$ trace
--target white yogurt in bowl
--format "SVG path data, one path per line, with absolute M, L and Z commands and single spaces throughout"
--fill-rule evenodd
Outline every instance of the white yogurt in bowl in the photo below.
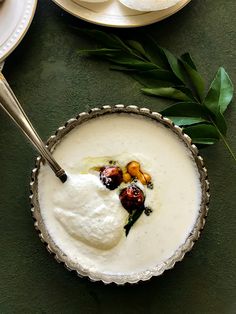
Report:
M 207 209 L 206 204 L 208 200 L 206 174 L 201 161 L 188 139 L 183 137 L 179 128 L 171 129 L 171 124 L 152 114 L 148 117 L 141 115 L 139 109 L 134 109 L 140 114 L 133 114 L 125 112 L 109 113 L 89 119 L 81 124 L 76 121 L 72 122 L 73 128 L 70 132 L 66 134 L 56 146 L 53 154 L 55 158 L 66 171 L 69 179 L 63 184 L 55 176 L 48 165 L 41 164 L 38 175 L 33 185 L 33 197 L 34 215 L 43 238 L 49 245 L 51 251 L 70 268 L 77 270 L 79 274 L 88 276 L 93 280 L 121 283 L 148 279 L 153 275 L 159 275 L 166 269 L 173 267 L 174 263 L 182 258 L 185 252 L 191 249 L 194 240 L 198 238 Z M 144 212 L 131 228 L 127 237 L 124 228 L 130 215 L 122 205 L 119 198 L 121 189 L 130 183 L 123 183 L 113 190 L 109 190 L 100 179 L 99 173 L 94 167 L 106 166 L 108 160 L 115 160 L 122 168 L 131 161 L 135 160 L 139 162 L 144 170 L 151 175 L 153 186 L 152 190 L 138 182 L 136 183 L 145 195 L 145 207 L 151 208 L 152 212 L 147 216 Z

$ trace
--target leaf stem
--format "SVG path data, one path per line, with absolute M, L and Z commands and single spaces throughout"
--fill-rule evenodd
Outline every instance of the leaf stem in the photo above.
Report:
M 236 156 L 230 146 L 225 137 L 221 132 L 215 123 L 212 119 L 213 118 L 209 117 L 210 119 L 210 120 L 215 127 L 220 136 L 223 141 L 225 145 L 225 146 L 231 155 L 235 162 L 236 162 Z
M 136 51 L 135 53 L 132 49 L 131 51 L 129 51 L 130 54 L 138 59 L 139 59 L 144 62 L 146 63 L 150 63 L 148 60 L 137 54 L 136 55 Z
M 134 52 L 132 51 L 130 52 L 131 56 L 132 56 L 138 59 L 139 59 L 144 62 L 151 65 L 156 68 L 158 69 L 162 69 L 160 67 L 147 59 L 146 59 L 141 56 L 140 56 Z

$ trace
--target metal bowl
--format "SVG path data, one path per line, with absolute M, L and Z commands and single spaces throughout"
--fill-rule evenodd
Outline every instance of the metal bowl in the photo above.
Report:
M 89 120 L 103 115 L 117 113 L 130 113 L 145 116 L 162 124 L 170 129 L 185 143 L 192 155 L 199 172 L 202 192 L 202 196 L 199 214 L 192 231 L 189 235 L 184 244 L 180 246 L 173 256 L 162 263 L 157 265 L 152 269 L 147 270 L 137 274 L 123 275 L 96 275 L 92 274 L 87 270 L 83 269 L 82 265 L 75 264 L 67 258 L 54 242 L 50 236 L 45 226 L 41 216 L 38 198 L 38 174 L 40 166 L 43 161 L 41 157 L 36 158 L 36 166 L 32 172 L 32 179 L 30 185 L 31 196 L 30 196 L 32 213 L 35 220 L 35 228 L 38 230 L 40 239 L 45 243 L 49 252 L 53 254 L 56 260 L 63 263 L 67 269 L 76 271 L 79 276 L 84 276 L 88 277 L 93 281 L 101 281 L 107 284 L 112 282 L 117 284 L 134 283 L 141 281 L 149 280 L 153 276 L 159 276 L 166 270 L 173 268 L 176 262 L 181 261 L 186 253 L 191 250 L 195 242 L 199 237 L 202 229 L 205 223 L 205 218 L 208 212 L 209 194 L 209 183 L 207 179 L 207 171 L 204 165 L 202 157 L 199 155 L 198 150 L 192 142 L 190 137 L 184 133 L 182 129 L 174 124 L 173 122 L 156 112 L 152 112 L 146 108 L 141 108 L 134 106 L 114 105 L 116 106 L 104 106 L 100 108 L 96 108 L 92 109 L 88 112 L 82 112 L 75 118 L 68 120 L 64 126 L 58 128 L 55 134 L 48 139 L 47 146 L 52 152 L 64 136 L 77 126 Z

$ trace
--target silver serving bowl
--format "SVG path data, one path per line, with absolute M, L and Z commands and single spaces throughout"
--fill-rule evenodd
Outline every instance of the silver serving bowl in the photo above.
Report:
M 45 243 L 49 252 L 53 254 L 56 260 L 63 263 L 67 269 L 76 271 L 79 276 L 87 276 L 93 281 L 101 281 L 107 284 L 112 282 L 118 284 L 133 283 L 148 280 L 153 276 L 159 276 L 166 270 L 173 268 L 176 262 L 181 261 L 186 253 L 191 250 L 195 242 L 199 237 L 202 229 L 205 223 L 205 218 L 208 212 L 209 194 L 209 183 L 207 179 L 207 171 L 204 165 L 202 157 L 199 155 L 198 150 L 188 135 L 184 134 L 182 129 L 174 124 L 171 120 L 165 118 L 157 112 L 152 112 L 146 108 L 141 108 L 134 106 L 114 105 L 116 106 L 104 106 L 101 108 L 96 108 L 92 109 L 88 112 L 82 112 L 76 117 L 66 122 L 64 126 L 58 128 L 55 134 L 48 139 L 47 144 L 50 151 L 54 150 L 56 146 L 64 136 L 77 126 L 89 120 L 103 115 L 117 113 L 130 113 L 145 116 L 162 124 L 169 128 L 183 141 L 190 151 L 197 166 L 199 172 L 202 192 L 202 196 L 199 214 L 192 231 L 189 235 L 184 244 L 180 246 L 173 256 L 162 263 L 157 265 L 152 269 L 146 270 L 138 274 L 122 275 L 108 275 L 106 274 L 97 276 L 91 273 L 87 270 L 83 269 L 82 265 L 75 264 L 67 258 L 54 242 L 48 232 L 41 216 L 38 198 L 38 172 L 43 161 L 41 157 L 36 158 L 36 166 L 32 172 L 32 179 L 30 185 L 31 196 L 30 196 L 32 213 L 35 220 L 35 228 L 38 230 L 40 239 Z

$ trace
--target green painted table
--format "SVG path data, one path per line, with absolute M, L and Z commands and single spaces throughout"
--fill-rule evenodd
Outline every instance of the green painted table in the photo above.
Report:
M 28 199 L 30 175 L 36 154 L 5 114 L 0 111 L 0 191 L 0 257 L 0 313 L 106 313 L 111 314 L 156 313 L 231 314 L 236 313 L 236 176 L 236 166 L 222 143 L 201 151 L 209 170 L 212 197 L 208 220 L 202 236 L 190 254 L 172 270 L 167 272 L 161 278 L 154 278 L 148 282 L 133 286 L 118 287 L 113 285 L 107 286 L 78 278 L 58 264 L 49 256 L 34 230 Z M 102 104 L 135 104 L 157 110 L 164 108 L 163 102 L 140 94 L 138 84 L 124 74 L 109 71 L 106 63 L 88 59 L 80 59 L 77 54 L 77 49 L 89 47 L 90 42 L 76 33 L 70 26 L 88 27 L 88 25 L 65 13 L 51 2 L 40 0 L 35 17 L 28 33 L 20 45 L 8 59 L 3 72 L 44 140 L 60 125 L 77 113 Z M 191 52 L 205 77 L 212 78 L 218 66 L 224 65 L 236 84 L 235 67 L 235 0 L 193 0 L 187 7 L 174 16 L 164 21 L 141 29 L 121 30 L 117 33 L 140 37 L 142 32 L 150 32 L 160 44 L 179 54 L 187 51 Z M 232 147 L 236 152 L 236 105 L 235 100 L 226 114 L 229 125 L 228 139 Z

